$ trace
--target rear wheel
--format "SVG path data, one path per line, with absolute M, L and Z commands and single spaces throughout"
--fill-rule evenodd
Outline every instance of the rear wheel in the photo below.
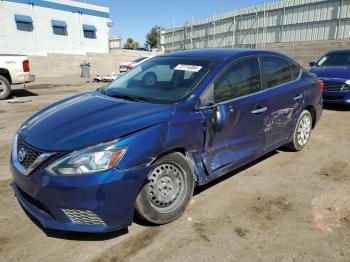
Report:
M 156 163 L 154 168 L 149 175 L 146 183 L 143 187 L 138 196 L 135 207 L 136 215 L 142 219 L 155 224 L 165 224 L 173 221 L 182 215 L 192 196 L 194 185 L 193 173 L 189 164 L 184 156 L 180 153 L 172 153 L 159 159 Z
M 6 99 L 10 94 L 11 90 L 11 85 L 9 81 L 4 77 L 0 75 L 0 100 Z
M 304 110 L 301 114 L 298 120 L 297 124 L 293 133 L 292 141 L 286 145 L 287 148 L 293 151 L 299 151 L 303 149 L 309 140 L 311 134 L 312 126 L 312 117 L 311 113 L 307 110 Z

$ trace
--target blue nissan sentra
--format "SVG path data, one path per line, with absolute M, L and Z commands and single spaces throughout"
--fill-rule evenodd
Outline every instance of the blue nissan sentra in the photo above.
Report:
M 324 81 L 324 85 L 323 98 L 325 103 L 330 103 L 345 104 L 350 105 L 350 49 L 346 50 L 337 50 L 329 52 L 316 62 L 311 62 L 310 65 L 311 67 L 310 72 L 315 74 Z
M 134 214 L 147 221 L 156 224 L 169 223 L 182 215 L 193 194 L 194 187 L 203 185 L 284 145 L 294 151 L 302 150 L 309 140 L 311 132 L 322 114 L 322 95 L 323 83 L 286 56 L 275 52 L 239 49 L 199 49 L 172 53 L 151 59 L 122 76 L 105 88 L 71 97 L 53 104 L 33 115 L 20 127 L 14 138 L 11 162 L 13 177 L 12 187 L 21 205 L 46 228 L 72 231 L 95 232 L 111 231 L 127 227 L 132 223 Z

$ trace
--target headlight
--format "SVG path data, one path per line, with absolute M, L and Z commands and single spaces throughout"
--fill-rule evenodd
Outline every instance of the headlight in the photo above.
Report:
M 350 80 L 348 80 L 345 82 L 346 83 L 342 85 L 341 91 L 346 91 L 350 90 Z
M 48 166 L 47 169 L 52 175 L 61 176 L 67 176 L 86 175 L 98 172 L 107 170 L 114 167 L 122 158 L 127 149 L 126 147 L 116 147 L 116 141 L 76 151 L 72 153 L 67 156 L 60 159 Z

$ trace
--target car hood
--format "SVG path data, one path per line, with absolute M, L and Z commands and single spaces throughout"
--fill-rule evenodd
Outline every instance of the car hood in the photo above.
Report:
M 349 80 L 350 78 L 350 67 L 344 67 L 315 67 L 310 69 L 310 72 L 316 74 L 319 78 L 326 79 L 342 79 Z
M 71 151 L 101 143 L 113 140 L 137 131 L 169 120 L 174 110 L 175 105 L 164 105 L 122 100 L 105 96 L 97 92 L 83 94 L 66 99 L 56 103 L 46 108 L 34 115 L 24 123 L 18 132 L 20 137 L 30 145 L 39 149 L 46 151 Z

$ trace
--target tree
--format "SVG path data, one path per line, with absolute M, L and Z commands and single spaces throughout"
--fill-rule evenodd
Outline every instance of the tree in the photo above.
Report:
M 127 42 L 124 44 L 124 48 L 129 49 L 134 49 L 139 48 L 139 44 L 138 42 L 133 40 L 132 38 L 127 38 Z
M 158 43 L 159 36 L 160 30 L 160 26 L 156 25 L 149 31 L 149 32 L 146 36 L 146 40 L 145 45 L 148 49 L 149 46 L 151 49 L 157 47 Z

